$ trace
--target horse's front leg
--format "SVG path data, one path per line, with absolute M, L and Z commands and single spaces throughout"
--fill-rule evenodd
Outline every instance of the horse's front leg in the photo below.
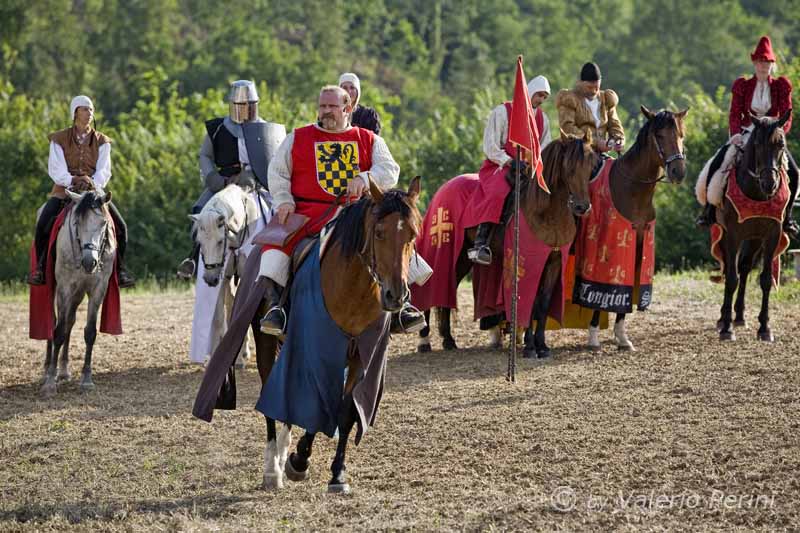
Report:
M 75 314 L 78 303 L 73 303 L 73 297 L 63 289 L 58 291 L 57 301 L 58 311 L 58 318 L 55 327 L 52 346 L 52 354 L 45 372 L 45 379 L 40 391 L 44 396 L 51 396 L 57 392 L 57 381 L 58 383 L 57 371 L 59 355 L 61 353 L 62 357 L 68 357 L 68 348 L 70 333 L 75 321 Z M 62 362 L 61 368 L 66 367 Z
M 438 331 L 442 340 L 443 350 L 456 350 L 458 348 L 451 332 L 451 308 L 437 308 L 437 319 Z
M 288 449 L 291 444 L 291 425 L 284 425 L 279 433 L 276 432 L 276 421 L 265 416 L 267 431 L 267 443 L 265 451 L 263 482 L 263 487 L 268 490 L 278 489 L 284 489 L 284 483 L 285 465 L 287 459 Z
M 291 442 L 291 426 L 286 425 L 276 437 L 276 421 L 265 416 L 267 431 L 267 441 L 265 449 L 265 459 L 263 479 L 263 485 L 265 489 L 282 489 L 284 485 L 283 477 L 286 460 Z M 273 336 L 264 334 L 260 330 L 260 318 L 267 311 L 264 301 L 251 321 L 251 330 L 255 341 L 256 359 L 259 375 L 263 388 L 266 383 L 277 356 L 278 350 L 277 338 Z
M 331 466 L 332 477 L 328 484 L 328 493 L 350 493 L 350 487 L 347 482 L 345 461 L 347 444 L 350 433 L 358 415 L 356 409 L 353 399 L 352 394 L 348 393 L 343 400 L 340 410 L 338 424 L 339 438 L 336 453 Z
M 601 311 L 595 310 L 592 315 L 592 317 L 588 331 L 588 346 L 590 350 L 595 351 L 600 350 L 601 346 L 599 338 L 599 326 L 601 314 Z
M 777 239 L 770 239 L 770 241 L 764 243 L 763 254 L 763 262 L 762 271 L 759 279 L 762 292 L 761 309 L 758 317 L 759 321 L 759 329 L 757 333 L 757 338 L 762 341 L 773 342 L 774 338 L 769 325 L 769 299 L 772 286 L 772 261 L 777 245 Z
M 302 481 L 306 479 L 308 475 L 308 471 L 310 464 L 309 460 L 312 454 L 313 442 L 316 434 L 306 432 L 298 441 L 296 451 L 289 454 L 285 464 L 285 471 L 287 478 L 293 481 Z
M 737 256 L 739 245 L 726 231 L 725 242 L 725 277 L 724 296 L 723 303 L 721 307 L 721 315 L 718 324 L 720 341 L 735 340 L 735 335 L 731 327 L 732 323 L 732 305 L 733 295 L 738 285 L 737 264 Z
M 417 353 L 427 353 L 431 351 L 430 336 L 430 319 L 431 313 L 429 308 L 428 310 L 424 311 L 424 315 L 426 323 L 425 327 L 420 330 L 418 334 L 419 336 L 417 346 Z
M 80 388 L 81 392 L 89 392 L 94 390 L 95 386 L 92 380 L 92 362 L 93 346 L 95 342 L 97 334 L 97 329 L 96 327 L 99 308 L 104 298 L 105 290 L 96 290 L 90 295 L 87 313 L 87 322 L 84 329 L 85 351 L 84 364 L 81 377 Z
M 754 246 L 753 241 L 744 241 L 738 256 L 738 263 L 737 268 L 739 280 L 738 287 L 736 294 L 736 300 L 734 305 L 735 317 L 733 324 L 734 327 L 746 327 L 745 311 L 746 287 L 749 275 L 754 265 L 753 260 L 758 247 Z
M 635 351 L 634 345 L 632 343 L 629 339 L 626 332 L 625 321 L 626 313 L 617 313 L 614 328 L 614 334 L 618 349 L 621 351 Z
M 561 271 L 561 254 L 557 252 L 552 252 L 548 259 L 541 278 L 534 303 L 533 318 L 536 322 L 536 329 L 533 335 L 533 349 L 538 360 L 542 361 L 551 357 L 551 349 L 547 346 L 545 337 L 547 318 L 555 288 L 560 279 Z M 533 353 L 531 353 L 526 338 L 526 346 L 522 357 L 533 357 Z

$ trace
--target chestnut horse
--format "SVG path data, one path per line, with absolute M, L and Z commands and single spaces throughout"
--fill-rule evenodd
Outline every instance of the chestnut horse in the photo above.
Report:
M 370 195 L 344 208 L 339 215 L 320 264 L 322 293 L 326 308 L 332 320 L 348 336 L 357 337 L 380 318 L 382 313 L 399 311 L 408 294 L 407 279 L 409 262 L 422 220 L 416 205 L 420 190 L 420 177 L 415 177 L 407 192 L 394 189 L 382 193 L 371 181 Z M 264 484 L 268 488 L 282 488 L 284 469 L 289 480 L 300 481 L 307 478 L 315 434 L 307 432 L 299 439 L 295 453 L 288 454 L 291 426 L 286 426 L 277 436 L 275 420 L 266 417 L 267 443 L 265 454 Z M 345 454 L 349 435 L 359 416 L 353 396 L 353 390 L 366 370 L 357 355 L 348 358 L 346 382 L 342 382 L 343 387 L 341 408 L 338 414 L 338 446 L 331 466 L 332 476 L 327 491 L 334 493 L 349 492 L 345 471 Z M 259 330 L 256 334 L 257 358 L 262 385 L 266 384 L 275 360 L 275 338 L 264 335 Z M 379 391 L 375 409 L 380 399 Z M 307 326 L 311 332 L 314 326 Z
M 724 259 L 725 292 L 718 325 L 720 340 L 735 340 L 735 335 L 731 327 L 731 310 L 733 294 L 738 286 L 735 308 L 736 316 L 732 326 L 745 326 L 745 297 L 747 277 L 758 261 L 762 261 L 762 269 L 759 280 L 762 291 L 761 309 L 758 318 L 760 326 L 756 336 L 759 340 L 771 342 L 774 338 L 769 326 L 769 298 L 772 285 L 772 263 L 782 235 L 782 221 L 765 217 L 750 218 L 740 223 L 737 211 L 726 195 L 722 207 L 718 212 L 718 218 L 725 229 L 720 244 Z M 741 160 L 736 169 L 736 181 L 743 194 L 752 200 L 765 202 L 771 200 L 779 190 L 783 173 L 781 169 L 786 143 L 783 126 L 791 116 L 791 109 L 778 119 L 752 117 L 754 128 L 745 147 Z
M 545 326 L 552 295 L 560 280 L 562 260 L 559 247 L 572 242 L 576 233 L 575 216 L 583 216 L 590 208 L 588 193 L 588 180 L 599 159 L 591 148 L 590 142 L 561 132 L 562 136 L 548 145 L 542 152 L 543 172 L 550 194 L 538 187 L 535 180 L 530 182 L 520 196 L 520 206 L 525 222 L 538 238 L 553 249 L 547 259 L 538 287 L 531 316 L 531 322 L 525 337 L 524 357 L 537 357 L 541 359 L 549 357 L 550 351 L 545 342 Z M 471 227 L 465 231 L 464 243 L 459 253 L 456 268 L 456 287 L 472 268 L 474 264 L 467 258 L 467 250 L 471 247 L 475 237 L 476 229 Z M 445 350 L 457 349 L 451 330 L 451 308 L 437 308 L 438 329 Z M 491 243 L 493 258 L 503 258 L 502 232 L 496 232 Z M 419 352 L 427 352 L 431 350 L 428 338 L 431 329 L 427 325 L 420 333 Z M 532 321 L 536 321 L 536 332 L 531 334 Z M 429 324 L 430 309 L 424 313 Z M 510 231 L 513 226 L 509 223 L 505 231 Z
M 689 109 L 675 113 L 665 110 L 655 113 L 641 105 L 641 110 L 647 121 L 640 130 L 632 147 L 614 163 L 609 178 L 612 202 L 621 215 L 631 222 L 636 229 L 636 261 L 634 286 L 638 288 L 641 265 L 645 225 L 653 221 L 656 215 L 653 200 L 656 184 L 665 179 L 674 184 L 680 184 L 686 175 L 686 162 L 683 153 L 684 119 Z M 620 350 L 634 350 L 634 346 L 628 338 L 625 329 L 625 313 L 617 313 L 614 329 L 615 339 Z M 599 332 L 600 311 L 594 311 L 589 330 L 589 348 L 600 349 Z

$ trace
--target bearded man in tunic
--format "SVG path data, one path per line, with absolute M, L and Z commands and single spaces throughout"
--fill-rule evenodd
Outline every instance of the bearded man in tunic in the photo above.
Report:
M 302 239 L 319 233 L 326 224 L 336 216 L 338 209 L 328 209 L 335 202 L 343 203 L 350 199 L 358 199 L 369 190 L 370 178 L 382 191 L 396 186 L 399 176 L 399 166 L 393 158 L 383 138 L 369 130 L 349 125 L 352 104 L 349 94 L 339 86 L 330 85 L 322 88 L 319 97 L 318 122 L 296 129 L 286 137 L 270 164 L 268 180 L 278 222 L 285 225 L 290 214 L 297 213 L 309 217 L 308 222 L 281 246 L 266 245 L 263 249 L 259 274 L 268 280 L 265 296 L 268 311 L 261 320 L 261 332 L 279 337 L 285 333 L 286 313 L 279 305 L 281 293 L 287 287 L 292 252 Z M 425 327 L 424 317 L 412 307 L 406 306 L 400 313 L 410 315 L 401 320 L 407 330 Z M 416 258 L 412 257 L 409 282 L 420 282 L 420 275 L 413 272 Z

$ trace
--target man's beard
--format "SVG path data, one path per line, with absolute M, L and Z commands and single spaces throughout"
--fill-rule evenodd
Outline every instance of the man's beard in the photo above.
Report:
M 323 128 L 329 130 L 336 130 L 341 128 L 337 122 L 335 117 L 331 115 L 325 115 L 320 118 L 320 123 Z

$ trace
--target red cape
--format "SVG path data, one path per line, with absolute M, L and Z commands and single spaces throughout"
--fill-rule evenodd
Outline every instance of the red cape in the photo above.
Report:
M 54 320 L 55 316 L 54 300 L 56 283 L 55 278 L 55 263 L 54 252 L 57 236 L 67 214 L 71 208 L 71 203 L 59 213 L 51 232 L 48 247 L 47 265 L 45 271 L 46 285 L 30 285 L 29 322 L 29 338 L 40 340 L 52 340 L 55 326 Z M 115 261 L 109 283 L 102 306 L 99 332 L 115 335 L 122 334 L 120 297 L 117 276 L 117 266 Z M 31 244 L 30 267 L 31 272 L 35 271 L 38 261 L 35 244 Z

